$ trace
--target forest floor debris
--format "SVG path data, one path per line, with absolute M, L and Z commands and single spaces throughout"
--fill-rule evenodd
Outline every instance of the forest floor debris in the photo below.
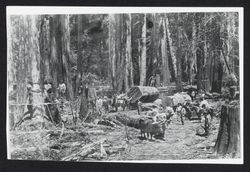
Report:
M 65 129 L 53 126 L 41 127 L 34 128 L 30 127 L 36 124 L 28 121 L 22 124 L 21 130 L 13 131 L 9 132 L 11 147 L 11 159 L 48 160 L 59 160 L 64 161 L 68 160 L 73 161 L 96 160 L 160 160 L 193 159 L 212 159 L 217 157 L 213 152 L 213 147 L 216 141 L 219 124 L 219 118 L 214 119 L 208 136 L 202 137 L 196 135 L 196 128 L 204 124 L 194 120 L 192 121 L 186 120 L 184 126 L 174 118 L 171 124 L 166 128 L 165 140 L 154 139 L 152 140 L 147 140 L 140 138 L 140 130 L 133 127 L 126 126 L 122 121 L 116 119 L 117 116 L 124 117 L 124 112 L 128 116 L 137 117 L 137 111 L 124 111 L 105 115 L 97 124 L 89 123 L 79 123 L 75 126 L 65 125 Z M 215 109 L 219 108 L 221 103 L 213 103 Z

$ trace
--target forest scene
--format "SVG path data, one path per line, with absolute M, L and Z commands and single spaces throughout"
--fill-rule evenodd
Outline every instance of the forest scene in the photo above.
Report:
M 234 159 L 241 158 L 240 112 L 239 61 L 239 12 L 192 12 L 186 13 L 135 13 L 113 14 L 79 14 L 37 15 L 7 15 L 8 79 L 8 131 L 10 159 L 35 160 L 74 161 L 96 160 L 100 161 L 125 160 L 172 160 L 213 159 Z

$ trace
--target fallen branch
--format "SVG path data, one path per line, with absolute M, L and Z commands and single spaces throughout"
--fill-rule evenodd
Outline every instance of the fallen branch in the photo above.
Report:
M 88 155 L 92 154 L 97 151 L 100 147 L 100 143 L 101 144 L 107 139 L 102 139 L 104 140 L 101 140 L 95 143 L 93 143 L 86 145 L 79 151 L 66 157 L 62 158 L 62 161 L 77 161 L 85 159 Z

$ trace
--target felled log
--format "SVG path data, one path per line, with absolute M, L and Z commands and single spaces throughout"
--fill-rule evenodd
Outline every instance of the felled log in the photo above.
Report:
M 104 119 L 97 122 L 99 123 L 96 124 L 109 126 L 111 127 L 115 127 L 116 126 L 114 122 L 107 120 Z
M 185 85 L 187 86 L 183 86 L 183 90 L 188 92 L 197 91 L 197 86 L 195 85 Z
M 117 114 L 116 116 L 116 120 L 120 122 L 124 125 L 131 127 L 133 127 L 139 129 L 139 119 L 143 116 L 137 115 L 133 115 L 121 114 Z
M 163 99 L 162 101 L 163 103 L 164 108 L 166 106 L 175 106 L 179 103 L 183 104 L 187 101 L 191 101 L 192 100 L 190 96 L 187 93 L 183 92 L 181 93 L 177 93 L 172 96 L 168 96 L 164 98 Z
M 142 102 L 152 102 L 156 100 L 159 96 L 159 91 L 158 89 L 154 87 L 140 86 L 135 86 L 131 88 L 130 89 L 127 93 L 128 98 L 129 98 L 131 103 L 136 103 L 139 99 Z
M 162 95 L 166 96 L 173 95 L 176 91 L 176 86 L 174 85 L 169 85 L 171 86 L 157 87 L 158 91 L 159 89 L 160 95 Z
M 224 155 L 228 154 L 233 157 L 232 158 L 236 157 L 240 155 L 240 137 L 242 137 L 240 134 L 240 109 L 239 104 L 230 104 L 226 105 L 223 105 L 221 109 L 221 118 L 219 130 L 217 140 L 215 145 L 215 149 L 218 155 Z
M 143 104 L 142 105 L 142 111 L 154 110 L 152 109 L 157 108 L 159 109 L 160 107 L 161 106 L 155 103 L 145 103 Z

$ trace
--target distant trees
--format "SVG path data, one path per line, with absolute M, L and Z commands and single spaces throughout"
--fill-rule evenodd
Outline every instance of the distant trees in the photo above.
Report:
M 89 72 L 96 76 L 91 80 L 97 84 L 106 85 L 110 84 L 117 92 L 124 92 L 134 85 L 148 85 L 150 76 L 156 73 L 160 74 L 162 86 L 166 86 L 175 81 L 180 91 L 183 82 L 188 82 L 191 84 L 197 84 L 198 89 L 210 90 L 220 92 L 224 76 L 230 73 L 234 73 L 238 76 L 239 45 L 238 34 L 238 13 L 168 13 L 166 14 L 139 14 L 63 15 L 19 16 L 11 16 L 10 20 L 11 34 L 10 52 L 11 66 L 15 66 L 8 70 L 14 81 L 20 84 L 17 89 L 24 89 L 24 83 L 26 83 L 27 77 L 32 78 L 35 82 L 47 80 L 52 80 L 56 87 L 61 79 L 66 83 L 68 92 L 68 98 L 72 99 L 77 93 L 77 89 L 82 81 Z M 76 74 L 72 73 L 73 68 Z

